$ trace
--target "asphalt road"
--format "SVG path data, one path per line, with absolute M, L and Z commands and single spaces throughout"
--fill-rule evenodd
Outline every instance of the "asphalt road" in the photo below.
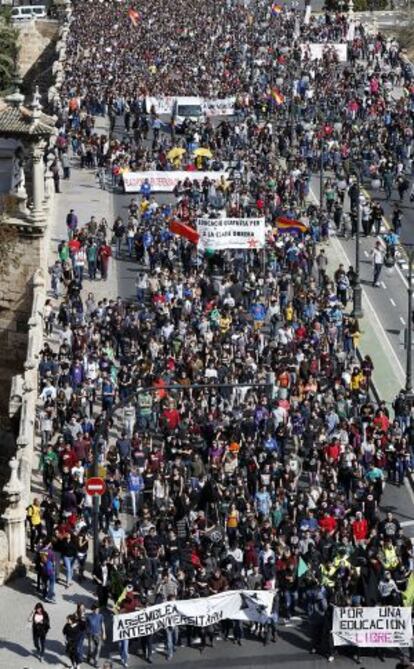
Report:
M 365 237 L 362 233 L 360 239 L 360 276 L 364 294 L 372 304 L 379 320 L 378 327 L 382 328 L 390 343 L 395 354 L 394 361 L 403 380 L 405 373 L 406 352 L 402 345 L 404 333 L 408 320 L 407 276 L 408 265 L 405 261 L 401 266 L 398 261 L 392 269 L 383 268 L 380 278 L 380 287 L 372 287 L 373 269 L 370 254 L 377 240 L 376 236 Z M 387 201 L 383 192 L 369 192 L 373 199 L 379 202 L 384 210 L 385 218 L 390 222 L 394 203 L 398 201 L 398 194 L 394 191 L 391 200 Z M 351 265 L 355 266 L 355 239 L 346 240 L 338 236 L 341 245 Z M 403 226 L 412 225 L 414 207 L 407 197 L 401 208 L 403 212 Z M 319 201 L 319 178 L 315 176 L 312 180 L 312 190 Z M 404 256 L 399 252 L 398 257 L 403 260 Z

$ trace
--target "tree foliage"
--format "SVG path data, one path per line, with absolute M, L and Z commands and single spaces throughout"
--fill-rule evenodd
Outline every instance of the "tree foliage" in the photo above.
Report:
M 5 91 L 9 90 L 15 73 L 19 47 L 18 42 L 19 32 L 12 24 L 8 14 L 0 14 L 0 91 Z
M 15 226 L 8 223 L 8 216 L 13 215 L 16 207 L 16 202 L 12 196 L 2 196 L 0 199 L 0 281 L 9 275 L 12 269 L 18 269 L 20 264 L 22 253 L 19 249 L 18 243 L 19 239 L 19 231 Z

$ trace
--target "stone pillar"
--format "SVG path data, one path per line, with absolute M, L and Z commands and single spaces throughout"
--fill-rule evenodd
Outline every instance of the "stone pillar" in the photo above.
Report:
M 3 494 L 7 497 L 8 505 L 6 511 L 2 516 L 5 526 L 5 532 L 8 544 L 8 558 L 11 568 L 23 566 L 26 558 L 26 536 L 25 527 L 26 511 L 22 499 L 23 486 L 18 477 L 18 460 L 14 457 L 9 464 L 11 471 L 10 479 L 3 489 Z
M 43 206 L 43 202 L 45 194 L 44 183 L 44 173 L 43 152 L 40 146 L 37 146 L 34 150 L 32 156 L 32 175 L 33 197 L 33 207 L 31 219 L 35 222 L 43 222 L 45 219 L 45 214 Z

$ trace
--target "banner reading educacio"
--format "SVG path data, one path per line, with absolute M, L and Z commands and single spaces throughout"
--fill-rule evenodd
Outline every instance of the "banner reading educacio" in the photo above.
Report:
M 203 248 L 208 248 L 214 250 L 237 249 L 259 249 L 264 247 L 265 243 L 265 217 L 261 218 L 222 218 L 216 219 L 200 218 L 196 220 L 197 230 L 200 236 L 199 246 Z
M 183 600 L 167 602 L 142 609 L 129 613 L 114 616 L 113 629 L 113 641 L 136 638 L 151 635 L 162 629 L 184 625 L 191 625 L 201 627 L 209 626 L 225 619 L 259 622 L 264 623 L 271 614 L 274 594 L 269 591 L 254 591 L 242 590 L 240 591 L 229 591 L 208 597 L 191 600 Z
M 334 607 L 332 634 L 334 645 L 355 645 L 359 647 L 371 647 L 375 646 L 390 647 L 407 647 L 411 645 L 413 632 L 412 628 L 411 607 L 398 607 L 384 606 L 382 607 Z
M 172 170 L 170 171 L 127 172 L 123 174 L 123 185 L 125 193 L 132 193 L 139 192 L 142 184 L 147 179 L 153 192 L 172 192 L 177 184 L 188 179 L 192 182 L 196 180 L 201 184 L 205 177 L 212 181 L 217 181 L 226 176 L 226 173 L 222 171 L 190 171 Z

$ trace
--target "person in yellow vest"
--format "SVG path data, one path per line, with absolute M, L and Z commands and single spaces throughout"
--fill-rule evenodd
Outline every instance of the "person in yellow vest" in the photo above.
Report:
M 379 551 L 378 556 L 385 570 L 392 570 L 396 569 L 399 564 L 399 559 L 397 555 L 396 550 L 390 539 L 385 541 L 383 549 Z
M 335 585 L 335 575 L 337 568 L 330 562 L 325 563 L 327 564 L 322 564 L 320 568 L 321 574 L 321 584 L 327 588 L 332 589 Z
M 294 308 L 291 302 L 289 302 L 286 307 L 285 310 L 285 318 L 287 323 L 290 324 L 293 322 L 294 316 Z
M 34 552 L 36 544 L 40 539 L 42 526 L 41 511 L 41 507 L 40 502 L 38 498 L 34 498 L 33 502 L 27 507 L 26 512 L 26 516 L 30 529 L 30 550 Z

